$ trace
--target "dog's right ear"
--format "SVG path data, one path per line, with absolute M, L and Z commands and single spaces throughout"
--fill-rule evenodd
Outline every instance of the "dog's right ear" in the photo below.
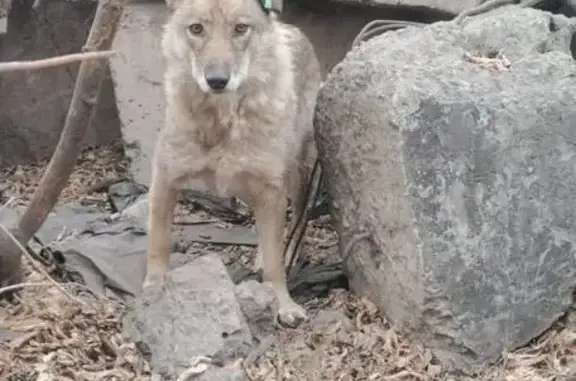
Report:
M 182 0 L 165 0 L 168 8 L 171 12 L 175 11 L 176 9 L 180 4 Z

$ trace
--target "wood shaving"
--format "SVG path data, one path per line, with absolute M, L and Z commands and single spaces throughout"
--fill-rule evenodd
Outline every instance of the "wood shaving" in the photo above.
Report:
M 510 61 L 500 52 L 493 58 L 482 56 L 478 54 L 473 54 L 466 52 L 464 55 L 464 59 L 468 62 L 479 65 L 481 67 L 493 71 L 504 71 L 509 69 L 511 65 Z

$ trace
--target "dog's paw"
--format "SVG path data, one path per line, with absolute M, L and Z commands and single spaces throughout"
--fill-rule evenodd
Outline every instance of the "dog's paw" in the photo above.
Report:
M 166 273 L 165 271 L 159 271 L 155 272 L 148 272 L 143 282 L 142 289 L 143 290 L 161 285 L 165 279 Z
M 278 319 L 281 324 L 291 327 L 295 327 L 302 322 L 308 319 L 307 313 L 305 309 L 296 303 L 292 301 L 279 306 L 278 315 Z

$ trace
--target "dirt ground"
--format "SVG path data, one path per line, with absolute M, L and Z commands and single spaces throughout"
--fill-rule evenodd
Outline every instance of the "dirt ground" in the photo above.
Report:
M 345 290 L 334 290 L 328 298 L 311 301 L 308 306 L 312 319 L 296 329 L 279 329 L 279 344 L 271 346 L 260 358 L 248 364 L 239 364 L 251 381 L 310 380 L 350 381 L 354 380 L 413 381 L 576 381 L 576 312 L 565 317 L 546 333 L 526 347 L 503 355 L 500 362 L 476 377 L 472 378 L 445 375 L 426 349 L 394 329 L 369 301 L 357 297 Z M 64 282 L 52 283 L 61 280 L 53 267 L 40 264 L 32 258 L 25 258 L 26 279 L 19 294 L 11 301 L 0 301 L 0 381 L 56 380 L 67 381 L 131 380 L 138 381 L 159 380 L 158 376 L 152 374 L 149 364 L 138 350 L 138 346 L 122 335 L 122 316 L 127 308 L 115 301 L 96 297 L 79 285 Z M 100 191 L 111 181 L 124 177 L 126 165 L 118 146 L 110 146 L 84 152 L 68 186 L 62 196 L 61 202 L 74 201 L 106 207 L 106 195 Z M 0 204 L 26 204 L 42 174 L 44 164 L 35 166 L 22 166 L 0 171 Z M 305 245 L 308 251 L 321 250 L 336 244 L 335 233 L 322 224 L 309 223 Z M 317 313 L 331 318 L 319 324 Z M 238 250 L 246 256 L 251 257 L 254 250 Z

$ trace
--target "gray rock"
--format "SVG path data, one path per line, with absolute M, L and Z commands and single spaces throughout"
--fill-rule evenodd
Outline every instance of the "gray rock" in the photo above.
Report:
M 248 280 L 237 285 L 235 290 L 238 301 L 251 329 L 253 336 L 259 340 L 261 340 L 274 332 L 278 307 L 278 304 L 272 289 L 265 284 L 252 280 Z
M 121 182 L 111 185 L 108 190 L 108 197 L 112 206 L 116 212 L 121 212 L 131 204 L 141 197 L 143 194 L 147 193 L 147 189 L 142 185 L 134 182 L 128 181 L 124 181 L 126 182 Z
M 229 364 L 239 357 L 246 356 L 251 348 L 252 342 L 250 331 L 234 293 L 234 285 L 228 275 L 225 267 L 217 255 L 210 254 L 196 259 L 185 266 L 172 270 L 163 287 L 146 290 L 137 301 L 128 316 L 125 325 L 130 335 L 137 341 L 145 343 L 151 351 L 151 365 L 155 371 L 168 378 L 174 378 L 188 367 L 190 359 L 195 356 L 210 356 L 218 363 L 225 365 Z
M 124 206 L 124 207 L 120 213 L 114 214 L 119 216 L 137 219 L 142 222 L 145 227 L 148 216 L 148 194 L 143 194 L 139 196 L 129 204 Z
M 58 141 L 68 110 L 78 69 L 80 63 L 75 63 L 45 70 L 23 71 L 4 73 L 0 80 L 0 168 L 11 165 L 24 164 L 50 157 Z M 32 2 L 13 1 L 9 16 L 9 26 L 0 44 L 0 61 L 18 61 L 35 59 L 80 51 L 85 42 L 96 7 L 96 2 L 88 1 L 51 0 L 43 2 L 38 14 L 30 9 Z M 120 128 L 110 74 L 106 72 L 92 125 L 89 129 L 83 143 L 85 147 L 106 144 L 120 138 Z
M 551 326 L 569 308 L 576 283 L 576 212 L 576 145 L 576 81 L 573 45 L 576 20 L 531 9 L 521 9 L 512 6 L 467 20 L 462 27 L 444 21 L 422 29 L 411 28 L 379 36 L 349 53 L 330 75 L 319 96 L 316 119 L 318 145 L 331 197 L 335 201 L 332 209 L 342 248 L 364 231 L 371 237 L 359 240 L 344 259 L 354 291 L 370 297 L 395 324 L 403 324 L 430 348 L 447 368 L 466 370 L 498 358 L 502 351 L 522 346 Z M 464 52 L 490 54 L 502 51 L 512 64 L 509 70 L 493 71 L 463 59 Z

